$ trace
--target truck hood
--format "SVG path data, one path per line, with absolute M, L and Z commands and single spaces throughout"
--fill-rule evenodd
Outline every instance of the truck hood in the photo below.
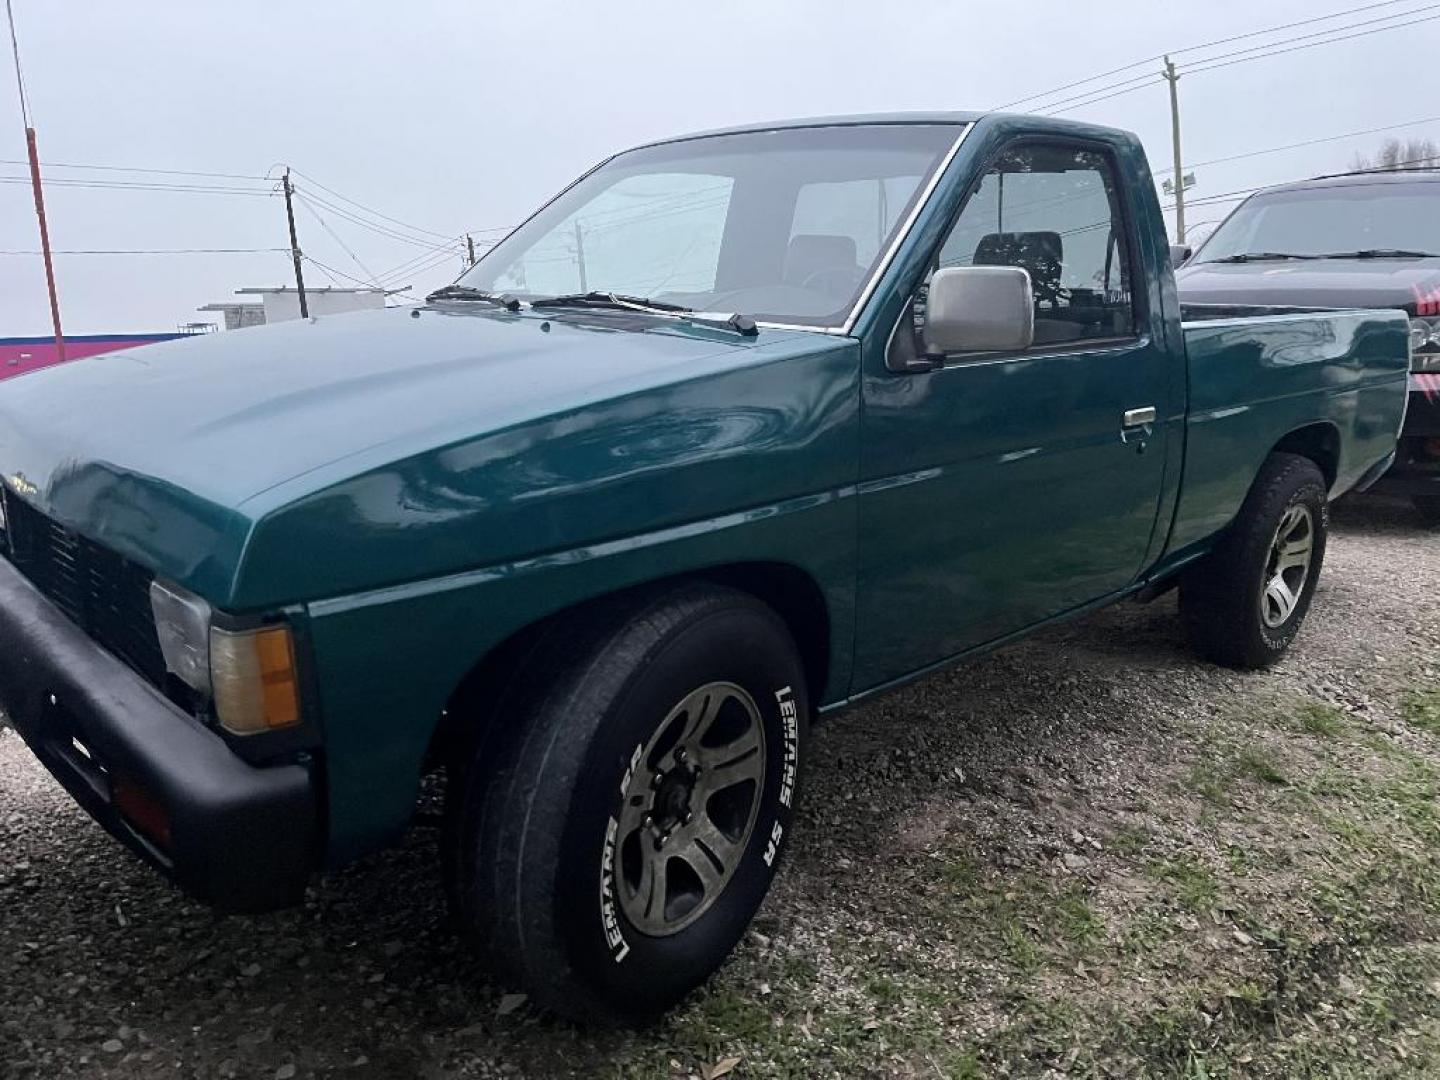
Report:
M 1330 260 L 1258 262 L 1237 264 L 1199 263 L 1180 268 L 1175 275 L 1181 302 L 1199 304 L 1248 304 L 1274 306 L 1356 308 L 1401 308 L 1414 315 L 1419 305 L 1440 301 L 1440 259 L 1340 259 Z
M 567 312 L 550 317 L 459 304 L 413 310 L 395 309 L 285 323 L 171 342 L 75 361 L 15 378 L 0 385 L 0 474 L 11 491 L 75 530 L 215 599 L 227 596 L 254 524 L 279 506 L 382 464 L 561 414 L 745 364 L 747 356 L 787 338 L 822 336 L 764 329 L 758 338 L 638 314 Z

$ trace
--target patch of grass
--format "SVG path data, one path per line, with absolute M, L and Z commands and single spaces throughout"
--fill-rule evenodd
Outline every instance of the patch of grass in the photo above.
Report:
M 1295 719 L 1299 728 L 1307 733 L 1327 738 L 1331 738 L 1341 735 L 1345 730 L 1345 713 L 1340 709 L 1324 703 L 1311 701 L 1302 704 L 1295 712 Z
M 1012 915 L 1003 922 L 1000 929 L 1001 939 L 1012 962 L 1023 972 L 1032 972 L 1038 967 L 1040 959 L 1039 949 L 1033 939 L 1017 918 Z
M 1142 826 L 1133 824 L 1124 824 L 1115 829 L 1110 838 L 1108 845 L 1111 851 L 1124 856 L 1138 856 L 1152 840 L 1152 833 Z
M 1062 937 L 1070 942 L 1085 945 L 1102 935 L 1103 925 L 1080 888 L 1076 887 L 1067 890 L 1061 895 L 1054 906 L 1055 923 Z
M 1231 803 L 1229 788 L 1233 777 L 1233 772 L 1214 761 L 1206 759 L 1196 764 L 1191 771 L 1187 781 L 1190 788 L 1207 801 L 1222 807 L 1229 807 Z
M 943 1063 L 944 1075 L 951 1080 L 983 1080 L 986 1075 L 979 1057 L 973 1050 L 967 1049 L 948 1053 Z
M 1212 873 L 1201 863 L 1189 856 L 1179 856 L 1170 859 L 1150 864 L 1149 871 L 1152 877 L 1170 883 L 1175 889 L 1178 898 L 1183 905 L 1195 912 L 1206 912 L 1213 906 L 1219 895 L 1218 885 Z
M 1440 734 L 1440 689 L 1423 689 L 1409 691 L 1401 700 L 1400 711 L 1402 719 L 1412 728 L 1434 734 Z
M 980 879 L 979 871 L 970 860 L 962 857 L 957 857 L 948 860 L 943 864 L 940 873 L 940 879 L 947 887 L 960 892 L 970 892 L 978 886 Z
M 1272 785 L 1282 786 L 1288 784 L 1288 780 L 1271 755 L 1260 747 L 1247 747 L 1236 754 L 1233 764 L 1236 774 L 1241 777 Z
M 901 1001 L 904 995 L 902 986 L 890 977 L 882 975 L 868 977 L 865 981 L 865 988 L 868 994 L 879 1004 L 883 1006 L 891 1006 Z

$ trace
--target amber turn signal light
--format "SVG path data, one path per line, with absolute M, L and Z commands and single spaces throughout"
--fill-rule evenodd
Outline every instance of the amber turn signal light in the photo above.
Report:
M 221 726 L 233 734 L 250 735 L 292 727 L 300 723 L 301 715 L 293 638 L 287 625 L 272 625 L 249 630 L 233 631 L 212 627 L 210 634 L 210 661 L 214 706 Z

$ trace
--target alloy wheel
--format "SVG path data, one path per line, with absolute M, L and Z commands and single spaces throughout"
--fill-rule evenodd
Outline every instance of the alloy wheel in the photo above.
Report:
M 1271 544 L 1260 602 L 1260 613 L 1265 626 L 1273 630 L 1284 624 L 1291 616 L 1299 602 L 1309 577 L 1315 536 L 1314 520 L 1310 509 L 1301 503 L 1289 507 L 1282 516 Z
M 617 893 L 626 918 L 638 931 L 657 938 L 677 933 L 701 917 L 722 894 L 746 851 L 760 807 L 766 760 L 765 729 L 759 709 L 749 692 L 730 682 L 711 682 L 691 692 L 670 711 L 633 761 L 617 832 Z

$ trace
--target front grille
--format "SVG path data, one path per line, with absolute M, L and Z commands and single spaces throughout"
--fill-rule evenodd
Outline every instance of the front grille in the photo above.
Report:
M 166 669 L 155 629 L 149 597 L 150 573 L 134 563 L 60 525 L 15 496 L 4 493 L 6 531 L 12 562 L 37 588 L 99 644 L 157 686 L 164 686 Z

